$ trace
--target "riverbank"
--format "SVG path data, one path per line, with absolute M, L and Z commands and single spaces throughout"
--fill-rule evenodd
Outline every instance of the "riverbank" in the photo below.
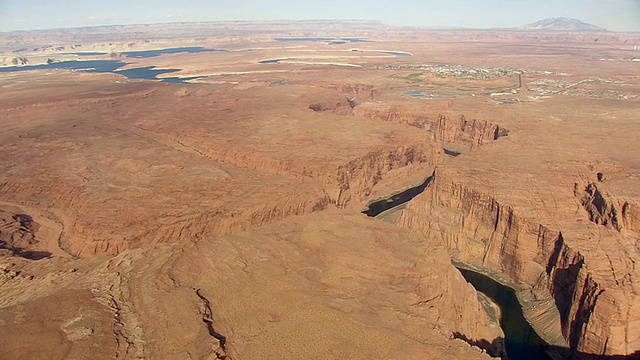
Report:
M 506 344 L 507 354 L 512 353 L 512 358 L 523 359 L 563 359 L 568 358 L 569 354 L 568 344 L 562 335 L 560 315 L 553 298 L 550 294 L 520 287 L 508 276 L 488 269 L 457 261 L 455 253 L 451 253 L 453 264 L 476 289 L 482 302 L 483 294 L 500 307 L 500 324 L 506 335 Z M 413 198 L 425 191 L 435 178 L 435 170 L 432 175 L 426 178 L 424 182 L 416 186 L 402 189 L 368 203 L 367 208 L 362 213 L 380 220 L 393 223 L 398 215 Z M 490 306 L 483 306 L 489 317 L 495 319 L 496 315 L 495 311 L 488 311 Z
M 502 326 L 508 340 L 510 334 L 521 338 L 520 341 L 534 345 L 544 348 L 546 358 L 557 359 L 564 359 L 569 358 L 568 345 L 562 336 L 560 325 L 560 315 L 550 294 L 535 293 L 531 290 L 519 288 L 507 275 L 458 261 L 453 258 L 452 263 L 475 288 L 480 292 L 496 301 L 501 308 L 503 317 L 511 317 L 510 321 L 514 321 L 513 316 L 522 316 L 522 319 L 515 319 L 516 324 L 512 323 Z M 492 297 L 489 291 L 509 297 L 511 293 L 517 302 L 511 303 L 509 307 L 518 306 L 520 311 L 511 311 L 519 309 L 505 309 L 504 305 Z M 514 332 L 514 327 L 519 322 L 523 328 L 519 334 Z M 535 336 L 527 333 L 526 326 L 535 332 Z M 520 350 L 519 344 L 516 344 L 516 351 Z M 509 346 L 507 342 L 507 351 L 509 354 Z M 491 283 L 489 286 L 481 283 Z M 500 290 L 494 290 L 497 286 Z

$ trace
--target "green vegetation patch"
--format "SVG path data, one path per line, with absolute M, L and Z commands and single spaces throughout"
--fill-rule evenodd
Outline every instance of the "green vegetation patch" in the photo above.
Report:
M 423 80 L 422 76 L 425 74 L 422 72 L 417 72 L 415 73 L 411 73 L 407 75 L 404 76 L 396 74 L 391 75 L 392 78 L 397 79 L 401 79 L 406 80 L 413 83 L 420 82 L 424 81 Z

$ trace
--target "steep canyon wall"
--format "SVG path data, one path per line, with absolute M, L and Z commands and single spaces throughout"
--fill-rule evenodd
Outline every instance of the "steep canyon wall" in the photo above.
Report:
M 588 248 L 583 251 L 579 239 L 568 239 L 560 230 L 538 222 L 515 210 L 510 205 L 502 203 L 493 196 L 479 192 L 438 172 L 432 186 L 408 204 L 398 220 L 400 225 L 423 233 L 427 238 L 444 242 L 457 260 L 508 275 L 522 289 L 528 289 L 534 294 L 539 291 L 551 293 L 560 313 L 562 333 L 577 358 L 588 358 L 601 355 L 623 355 L 630 354 L 640 349 L 640 316 L 637 310 L 640 298 L 636 290 L 638 285 L 632 278 L 635 268 L 632 258 L 625 262 L 622 257 L 614 262 L 610 259 L 611 266 L 602 267 L 600 259 L 614 256 L 599 248 Z
M 494 123 L 483 120 L 469 119 L 464 115 L 449 115 L 441 113 L 426 115 L 424 111 L 418 111 L 400 106 L 365 103 L 354 108 L 354 114 L 382 121 L 399 123 L 426 130 L 425 132 L 432 139 L 444 146 L 454 146 L 460 148 L 473 148 L 508 135 L 509 131 Z

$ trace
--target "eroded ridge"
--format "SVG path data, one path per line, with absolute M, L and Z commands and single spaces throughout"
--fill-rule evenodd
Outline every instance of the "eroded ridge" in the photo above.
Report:
M 365 103 L 354 108 L 355 114 L 383 121 L 403 124 L 425 130 L 428 136 L 443 146 L 449 146 L 453 145 L 464 148 L 473 148 L 509 135 L 509 130 L 498 124 L 461 115 L 434 114 L 426 112 L 418 112 L 414 109 L 408 108 L 402 106 L 384 105 L 373 103 Z
M 574 190 L 575 195 L 587 213 L 590 221 L 599 225 L 614 229 L 619 232 L 625 230 L 637 233 L 640 229 L 640 214 L 638 211 L 638 207 L 632 200 L 616 197 L 603 190 L 604 186 L 594 182 L 592 182 L 584 186 L 582 191 L 580 191 L 578 183 L 575 183 Z

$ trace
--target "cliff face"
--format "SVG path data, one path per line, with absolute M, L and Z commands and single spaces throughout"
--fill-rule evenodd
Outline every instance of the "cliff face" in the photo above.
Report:
M 310 83 L 310 85 L 317 86 L 324 88 L 335 90 L 344 95 L 344 96 L 352 101 L 359 103 L 367 101 L 371 101 L 380 94 L 380 90 L 377 89 L 372 85 L 360 83 L 316 83 Z
M 15 254 L 19 254 L 36 242 L 34 234 L 40 226 L 29 216 L 30 215 L 0 210 L 0 254 L 4 252 Z
M 425 243 L 421 237 L 388 224 L 345 211 L 328 211 L 308 216 L 291 217 L 250 231 L 202 241 L 186 251 L 173 266 L 177 282 L 199 289 L 212 305 L 214 315 L 212 325 L 218 332 L 226 337 L 226 350 L 231 358 L 293 358 L 308 357 L 310 353 L 324 354 L 319 358 L 327 358 L 332 353 L 347 352 L 351 358 L 360 358 L 364 354 L 373 357 L 395 357 L 418 356 L 456 358 L 460 356 L 430 345 L 444 340 L 462 343 L 452 339 L 452 333 L 462 333 L 471 340 L 503 338 L 500 328 L 489 320 L 478 302 L 476 292 L 450 264 L 445 250 L 441 245 Z M 194 264 L 190 254 L 199 254 L 210 261 Z M 426 251 L 437 256 L 422 259 L 419 254 Z M 309 346 L 304 340 L 313 337 L 315 346 Z M 471 350 L 463 356 L 479 357 Z M 217 276 L 197 276 L 204 272 Z
M 361 196 L 370 196 L 373 187 L 382 179 L 382 176 L 395 169 L 401 168 L 409 165 L 426 163 L 433 164 L 436 162 L 440 154 L 434 147 L 427 143 L 413 146 L 405 146 L 387 151 L 380 150 L 368 154 L 364 157 L 359 158 L 337 168 L 336 178 L 339 191 L 335 201 L 338 207 L 347 207 L 351 199 L 356 199 Z
M 219 91 L 212 87 L 178 88 L 174 86 L 120 84 L 100 87 L 104 93 L 91 91 L 97 84 L 91 82 L 77 86 L 70 94 L 62 87 L 41 93 L 41 97 L 22 96 L 19 88 L 9 95 L 31 100 L 27 103 L 8 101 L 1 103 L 5 121 L 12 124 L 8 131 L 0 134 L 0 167 L 8 170 L 0 174 L 0 200 L 23 205 L 52 214 L 63 229 L 60 238 L 51 240 L 52 247 L 60 247 L 73 255 L 116 254 L 128 249 L 156 243 L 194 241 L 205 235 L 223 235 L 262 225 L 292 215 L 305 214 L 332 207 L 358 209 L 386 174 L 416 165 L 435 163 L 441 154 L 439 147 L 411 129 L 343 114 L 352 110 L 344 94 L 366 92 L 368 87 L 346 85 L 336 90 L 312 88 L 308 86 L 288 86 L 289 96 L 283 97 L 278 88 Z M 321 114 L 307 107 L 315 102 L 329 105 Z
M 325 359 L 347 357 L 351 359 L 398 358 L 490 359 L 488 355 L 452 336 L 459 333 L 472 342 L 482 339 L 500 340 L 504 337 L 499 327 L 488 319 L 477 299 L 475 291 L 452 266 L 443 245 L 425 242 L 422 237 L 410 231 L 348 211 L 328 211 L 308 216 L 295 216 L 244 232 L 222 236 L 208 236 L 195 243 L 163 244 L 128 250 L 116 256 L 81 259 L 45 259 L 36 263 L 0 256 L 0 321 L 15 325 L 0 327 L 0 336 L 11 341 L 0 349 L 1 358 L 30 358 L 46 344 L 51 357 L 150 358 L 181 357 L 188 353 L 193 358 L 222 359 Z
M 74 239 L 65 241 L 65 246 L 71 253 L 83 256 L 106 253 L 117 254 L 129 248 L 134 248 L 149 244 L 172 241 L 197 240 L 202 234 L 213 235 L 224 235 L 259 226 L 293 215 L 307 214 L 331 207 L 344 208 L 358 208 L 360 198 L 368 196 L 375 185 L 381 180 L 382 176 L 390 171 L 415 163 L 430 162 L 435 155 L 431 146 L 410 146 L 372 152 L 338 167 L 311 171 L 309 168 L 296 163 L 271 163 L 267 160 L 262 162 L 259 157 L 223 158 L 218 161 L 265 172 L 292 177 L 308 190 L 281 194 L 278 198 L 265 199 L 263 204 L 230 204 L 229 209 L 211 209 L 201 212 L 175 209 L 168 213 L 158 209 L 148 210 L 156 216 L 146 213 L 136 217 L 132 210 L 125 218 L 117 210 L 113 213 L 110 222 L 116 219 L 121 219 L 116 227 L 106 226 L 89 221 L 74 213 Z M 82 202 L 75 198 L 66 198 L 65 201 Z M 126 228 L 129 236 L 122 236 L 122 228 Z M 206 151 L 208 157 L 215 158 L 216 154 Z M 155 220 L 140 222 L 140 220 L 151 218 Z M 84 212 L 81 207 L 77 213 Z M 159 220 L 164 217 L 168 220 Z
M 630 354 L 640 349 L 640 315 L 637 311 L 639 299 L 635 277 L 636 270 L 631 255 L 617 257 L 609 250 L 578 245 L 580 239 L 569 240 L 560 231 L 516 211 L 509 205 L 500 203 L 494 196 L 478 192 L 451 179 L 436 174 L 434 183 L 422 194 L 409 203 L 398 220 L 400 225 L 419 231 L 429 238 L 443 241 L 457 260 L 508 275 L 518 286 L 534 295 L 547 293 L 551 295 L 560 314 L 561 332 L 577 358 L 599 355 L 623 355 Z M 585 199 L 584 204 L 601 203 L 592 196 Z M 602 210 L 607 207 L 592 205 Z M 604 211 L 605 216 L 612 211 Z M 607 261 L 603 267 L 602 259 Z
M 491 196 L 479 193 L 453 181 L 444 179 L 436 173 L 434 182 L 426 191 L 410 202 L 398 221 L 401 226 L 418 230 L 431 238 L 441 239 L 459 260 L 490 268 L 508 275 L 516 282 L 532 286 L 537 283 L 540 270 L 544 269 L 544 259 L 552 253 L 558 234 L 538 224 L 530 224 L 516 215 L 510 206 L 501 204 Z
M 467 148 L 473 148 L 507 135 L 509 131 L 491 122 L 472 119 L 467 119 L 464 115 L 454 116 L 441 114 L 433 115 L 425 115 L 429 112 L 420 112 L 415 109 L 409 109 L 398 106 L 394 106 L 366 103 L 358 106 L 354 110 L 354 114 L 377 120 L 409 125 L 417 128 L 426 130 L 425 134 L 444 146 L 453 146 Z
M 280 175 L 286 175 L 302 181 L 311 181 L 322 185 L 333 203 L 340 207 L 345 207 L 350 200 L 360 195 L 367 196 L 371 192 L 371 188 L 377 184 L 383 175 L 392 170 L 412 164 L 431 163 L 440 155 L 437 149 L 427 143 L 375 150 L 364 155 L 353 159 L 344 164 L 338 166 L 318 164 L 309 164 L 287 160 L 282 160 L 265 158 L 259 155 L 249 157 L 242 154 L 227 152 L 221 154 L 214 149 L 208 149 L 203 151 L 207 156 L 219 162 Z
M 83 257 L 99 254 L 118 254 L 127 249 L 136 248 L 151 244 L 189 241 L 197 241 L 204 235 L 224 235 L 263 225 L 293 215 L 306 214 L 327 208 L 332 204 L 328 197 L 316 197 L 306 194 L 297 194 L 271 201 L 264 204 L 250 206 L 229 211 L 213 210 L 202 213 L 196 213 L 176 214 L 174 219 L 166 213 L 158 216 L 168 218 L 165 220 L 147 221 L 140 223 L 134 218 L 127 217 L 117 228 L 105 229 L 101 233 L 96 226 L 79 219 L 74 225 L 75 236 L 71 241 L 65 242 L 66 249 L 73 254 Z M 122 236 L 120 226 L 127 226 L 129 236 Z
M 592 222 L 599 225 L 614 229 L 619 232 L 631 232 L 636 233 L 640 232 L 640 213 L 638 205 L 631 199 L 620 198 L 610 194 L 603 189 L 605 185 L 597 184 L 592 182 L 581 187 L 578 183 L 575 183 L 574 190 L 574 194 L 584 208 Z

